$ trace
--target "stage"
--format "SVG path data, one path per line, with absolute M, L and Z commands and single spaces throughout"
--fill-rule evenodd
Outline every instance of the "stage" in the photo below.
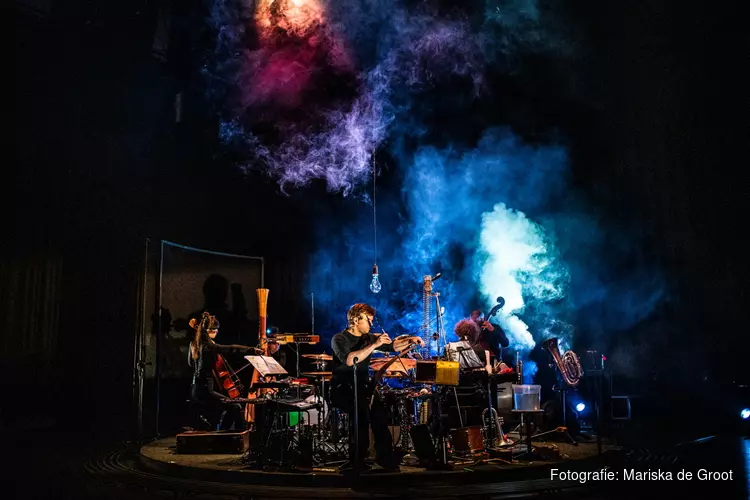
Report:
M 599 470 L 622 459 L 622 449 L 609 443 L 601 443 L 601 454 L 595 439 L 575 445 L 564 442 L 533 443 L 534 452 L 545 459 L 528 460 L 522 457 L 509 460 L 479 456 L 472 459 L 463 457 L 441 470 L 402 465 L 400 472 L 391 472 L 375 467 L 356 476 L 352 473 L 339 473 L 337 466 L 318 466 L 308 470 L 286 471 L 269 469 L 258 470 L 244 463 L 242 454 L 182 454 L 176 452 L 176 437 L 172 436 L 148 443 L 140 449 L 139 463 L 143 470 L 168 478 L 210 484 L 214 492 L 224 492 L 256 497 L 291 498 L 403 498 L 502 497 L 507 496 L 561 493 L 566 491 L 590 489 L 591 485 L 570 481 L 555 481 L 550 479 L 550 472 L 554 467 L 568 470 L 591 471 Z M 517 454 L 525 450 L 525 444 L 515 447 Z

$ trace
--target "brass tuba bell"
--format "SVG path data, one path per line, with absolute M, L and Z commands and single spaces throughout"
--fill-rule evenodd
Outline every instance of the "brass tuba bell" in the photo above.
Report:
M 543 342 L 543 346 L 551 353 L 560 372 L 564 380 L 569 386 L 574 387 L 578 385 L 583 375 L 583 371 L 578 356 L 572 351 L 567 351 L 561 356 L 558 345 L 558 338 L 551 338 Z

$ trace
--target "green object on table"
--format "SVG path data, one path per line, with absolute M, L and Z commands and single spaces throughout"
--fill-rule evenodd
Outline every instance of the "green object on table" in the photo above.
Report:
M 300 413 L 298 412 L 290 412 L 289 415 L 289 424 L 290 426 L 294 426 L 298 424 L 300 419 Z

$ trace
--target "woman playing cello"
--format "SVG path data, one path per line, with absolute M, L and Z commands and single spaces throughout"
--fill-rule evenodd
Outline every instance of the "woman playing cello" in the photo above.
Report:
M 200 406 L 202 414 L 213 428 L 222 430 L 237 429 L 244 429 L 245 423 L 240 404 L 228 402 L 227 399 L 237 397 L 242 389 L 236 386 L 239 381 L 232 378 L 233 373 L 222 356 L 228 354 L 253 354 L 258 352 L 258 348 L 241 345 L 218 345 L 214 340 L 218 334 L 219 322 L 216 317 L 204 312 L 200 321 L 192 319 L 189 324 L 196 332 L 190 344 L 189 355 L 189 363 L 194 369 L 191 391 L 192 402 Z

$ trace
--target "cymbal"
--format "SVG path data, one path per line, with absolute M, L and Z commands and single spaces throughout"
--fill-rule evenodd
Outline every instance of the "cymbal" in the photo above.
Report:
M 302 372 L 301 375 L 305 376 L 318 377 L 331 376 L 333 372 Z
M 319 360 L 324 361 L 331 361 L 333 360 L 332 356 L 324 353 L 322 354 L 303 354 L 302 357 L 306 358 Z

